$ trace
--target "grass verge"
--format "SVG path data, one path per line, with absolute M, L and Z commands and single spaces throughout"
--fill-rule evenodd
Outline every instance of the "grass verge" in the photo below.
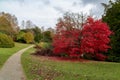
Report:
M 30 45 L 31 44 L 25 44 L 19 43 L 15 43 L 15 47 L 11 48 L 0 48 L 0 68 L 1 68 L 7 59 L 13 54 L 19 50 L 20 50 Z
M 23 67 L 25 71 L 26 77 L 27 75 L 27 80 L 120 80 L 120 75 L 119 77 L 120 71 L 120 64 L 118 63 L 102 62 L 80 62 L 58 61 L 50 60 L 49 58 L 45 57 L 39 57 L 31 55 L 30 53 L 35 51 L 36 50 L 32 48 L 28 50 L 22 55 L 22 61 Z

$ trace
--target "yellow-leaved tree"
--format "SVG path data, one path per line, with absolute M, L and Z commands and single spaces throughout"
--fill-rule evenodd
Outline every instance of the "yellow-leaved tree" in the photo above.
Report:
M 34 41 L 34 35 L 30 32 L 28 32 L 24 34 L 24 39 L 26 42 L 27 43 L 33 43 Z

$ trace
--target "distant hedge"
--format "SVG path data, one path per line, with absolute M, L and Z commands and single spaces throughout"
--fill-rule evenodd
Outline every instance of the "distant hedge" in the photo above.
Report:
M 11 48 L 15 46 L 13 39 L 9 36 L 5 34 L 0 33 L 0 47 L 3 48 Z

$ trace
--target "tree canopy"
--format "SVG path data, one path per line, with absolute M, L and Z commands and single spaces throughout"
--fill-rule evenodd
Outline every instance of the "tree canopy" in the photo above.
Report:
M 108 10 L 106 10 L 104 15 L 103 16 L 103 21 L 107 23 L 108 24 L 110 28 L 114 33 L 111 37 L 111 46 L 112 48 L 109 52 L 111 56 L 111 60 L 114 61 L 120 61 L 120 42 L 119 44 L 120 38 L 120 0 L 115 0 L 117 1 L 113 2 L 110 1 L 108 5 L 111 6 L 106 9 Z
M 14 34 L 18 33 L 19 28 L 18 25 L 17 18 L 15 16 L 8 13 L 6 13 L 2 12 L 1 14 L 0 12 L 0 32 L 5 33 L 13 37 Z

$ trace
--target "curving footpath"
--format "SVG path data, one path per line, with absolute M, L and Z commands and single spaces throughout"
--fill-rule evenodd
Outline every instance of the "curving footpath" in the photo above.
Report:
M 0 71 L 0 80 L 26 80 L 26 78 L 23 71 L 21 63 L 21 54 L 28 49 L 32 47 L 34 47 L 32 46 L 34 45 L 30 46 L 19 51 L 10 57 L 6 62 Z

